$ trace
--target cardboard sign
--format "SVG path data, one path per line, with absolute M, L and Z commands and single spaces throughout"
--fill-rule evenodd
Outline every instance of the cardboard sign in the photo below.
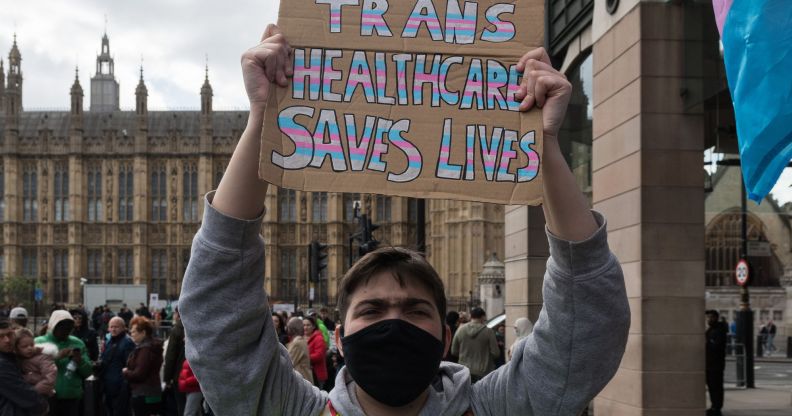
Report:
M 518 112 L 519 102 L 514 98 L 522 78 L 515 66 L 525 53 L 543 44 L 544 0 L 478 0 L 283 0 L 278 23 L 293 50 L 294 75 L 288 88 L 278 88 L 270 95 L 262 137 L 259 177 L 277 186 L 306 191 L 357 192 L 428 198 L 442 198 L 516 204 L 540 204 L 542 199 L 541 171 L 542 137 L 541 111 Z

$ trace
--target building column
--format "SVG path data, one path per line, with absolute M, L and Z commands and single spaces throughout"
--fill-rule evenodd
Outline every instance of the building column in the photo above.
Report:
M 632 317 L 627 349 L 616 375 L 594 402 L 595 415 L 702 415 L 705 407 L 704 348 L 704 204 L 702 161 L 703 143 L 703 114 L 693 98 L 696 94 L 696 80 L 689 77 L 691 39 L 684 24 L 685 20 L 704 21 L 702 15 L 690 16 L 691 7 L 677 2 L 655 2 L 623 1 L 615 16 L 606 15 L 604 0 L 596 3 L 594 22 L 593 204 L 608 220 L 609 244 L 623 267 Z
M 505 271 L 505 306 L 507 327 L 512 325 L 517 318 L 526 317 L 535 324 L 543 305 L 542 288 L 547 259 L 549 255 L 549 246 L 545 231 L 545 221 L 542 206 L 521 206 L 513 205 L 505 207 L 505 251 L 504 255 Z M 510 345 L 514 342 L 515 336 L 514 331 L 506 331 L 506 344 Z

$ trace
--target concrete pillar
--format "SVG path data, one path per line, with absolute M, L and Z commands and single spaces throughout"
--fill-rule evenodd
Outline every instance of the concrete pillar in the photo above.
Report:
M 688 70 L 692 55 L 687 53 L 690 41 L 684 21 L 703 21 L 703 17 L 689 15 L 690 7 L 676 2 L 656 2 L 622 1 L 615 16 L 606 15 L 604 0 L 595 4 L 594 31 L 593 205 L 608 219 L 609 244 L 623 266 L 632 316 L 632 323 L 626 352 L 616 376 L 594 402 L 595 415 L 702 415 L 705 407 L 704 352 L 704 203 L 702 162 L 703 140 L 703 114 L 693 99 L 697 85 Z
M 507 326 L 512 325 L 517 318 L 528 317 L 532 322 L 536 322 L 543 303 L 541 292 L 547 259 L 549 255 L 549 247 L 544 228 L 545 222 L 542 207 L 526 206 L 507 206 L 505 210 L 505 300 L 506 322 Z M 515 336 L 514 331 L 506 331 L 506 345 L 511 345 L 514 341 Z

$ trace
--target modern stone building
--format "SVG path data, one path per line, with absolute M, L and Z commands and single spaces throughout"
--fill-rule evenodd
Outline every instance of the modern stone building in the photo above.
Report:
M 124 283 L 145 284 L 162 299 L 177 299 L 190 252 L 190 244 L 201 220 L 203 196 L 218 185 L 247 119 L 247 112 L 213 110 L 208 72 L 200 93 L 200 111 L 148 111 L 146 87 L 142 69 L 136 89 L 136 110 L 123 112 L 119 107 L 120 87 L 115 77 L 109 38 L 104 34 L 91 83 L 89 111 L 85 111 L 84 92 L 77 74 L 71 89 L 71 111 L 23 111 L 22 55 L 15 39 L 9 57 L 7 78 L 0 60 L 0 188 L 0 221 L 3 230 L 0 242 L 0 276 L 23 276 L 43 285 L 46 301 L 76 303 L 81 300 L 80 278 L 92 283 Z M 315 286 L 314 304 L 335 304 L 337 282 L 356 257 L 357 247 L 348 238 L 358 229 L 352 205 L 360 200 L 360 211 L 381 227 L 373 234 L 383 245 L 416 246 L 417 200 L 375 195 L 294 192 L 270 187 L 262 233 L 266 242 L 266 287 L 274 302 L 307 304 L 309 295 L 308 272 L 308 245 L 315 239 L 328 245 L 329 262 L 326 274 Z M 488 204 L 447 201 L 427 201 L 427 253 L 447 285 L 450 308 L 465 309 L 478 298 L 477 279 L 488 253 L 503 252 L 503 207 Z
M 739 177 L 722 169 L 705 186 L 704 150 L 733 158 L 737 148 L 733 111 L 724 71 L 711 1 L 599 0 L 550 0 L 546 2 L 546 44 L 554 64 L 561 68 L 576 88 L 561 136 L 563 149 L 581 187 L 589 193 L 593 207 L 608 218 L 609 241 L 624 270 L 632 320 L 627 349 L 617 374 L 593 404 L 594 415 L 703 415 L 706 405 L 704 366 L 704 309 L 708 307 L 730 312 L 736 309 L 736 292 L 729 274 L 736 264 L 735 212 L 740 206 Z M 509 323 L 525 315 L 535 322 L 542 305 L 541 287 L 548 253 L 542 211 L 539 207 L 508 206 L 505 215 L 506 312 Z M 749 239 L 769 241 L 770 255 L 752 259 L 762 270 L 751 293 L 757 323 L 776 317 L 786 334 L 792 333 L 783 304 L 789 305 L 792 281 L 788 212 L 767 201 L 759 207 L 751 204 Z

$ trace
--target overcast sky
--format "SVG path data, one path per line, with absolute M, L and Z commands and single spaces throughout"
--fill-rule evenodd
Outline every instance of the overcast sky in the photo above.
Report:
M 219 109 L 248 108 L 241 77 L 239 59 L 241 53 L 258 42 L 267 23 L 276 22 L 279 0 L 236 0 L 229 2 L 198 0 L 146 0 L 124 1 L 76 0 L 65 1 L 47 0 L 32 1 L 0 0 L 0 52 L 6 65 L 15 30 L 23 60 L 22 67 L 24 78 L 23 103 L 26 109 L 47 108 L 69 108 L 69 88 L 73 82 L 75 65 L 79 65 L 81 83 L 88 99 L 90 80 L 95 71 L 96 55 L 100 50 L 106 15 L 111 52 L 115 59 L 115 73 L 121 88 L 121 108 L 134 109 L 134 90 L 138 82 L 140 61 L 142 56 L 149 95 L 149 109 L 200 108 L 200 88 L 203 83 L 205 55 L 209 56 L 210 80 L 214 90 L 214 106 Z
M 134 90 L 138 82 L 140 61 L 142 56 L 151 110 L 174 109 L 196 109 L 200 107 L 199 89 L 203 83 L 205 55 L 209 57 L 210 79 L 213 88 L 215 109 L 247 109 L 248 105 L 241 78 L 239 59 L 242 52 L 258 43 L 262 32 L 268 23 L 276 21 L 279 0 L 236 0 L 229 2 L 198 0 L 139 0 L 131 1 L 69 0 L 42 0 L 36 1 L 0 0 L 0 54 L 8 66 L 7 57 L 16 31 L 23 59 L 22 68 L 24 77 L 23 104 L 26 109 L 69 109 L 69 91 L 74 79 L 74 69 L 78 64 L 80 71 L 79 78 L 85 92 L 87 107 L 90 84 L 105 27 L 105 15 L 111 52 L 115 59 L 115 75 L 121 86 L 121 109 L 134 109 Z M 787 169 L 773 193 L 781 203 L 792 202 L 792 169 Z

